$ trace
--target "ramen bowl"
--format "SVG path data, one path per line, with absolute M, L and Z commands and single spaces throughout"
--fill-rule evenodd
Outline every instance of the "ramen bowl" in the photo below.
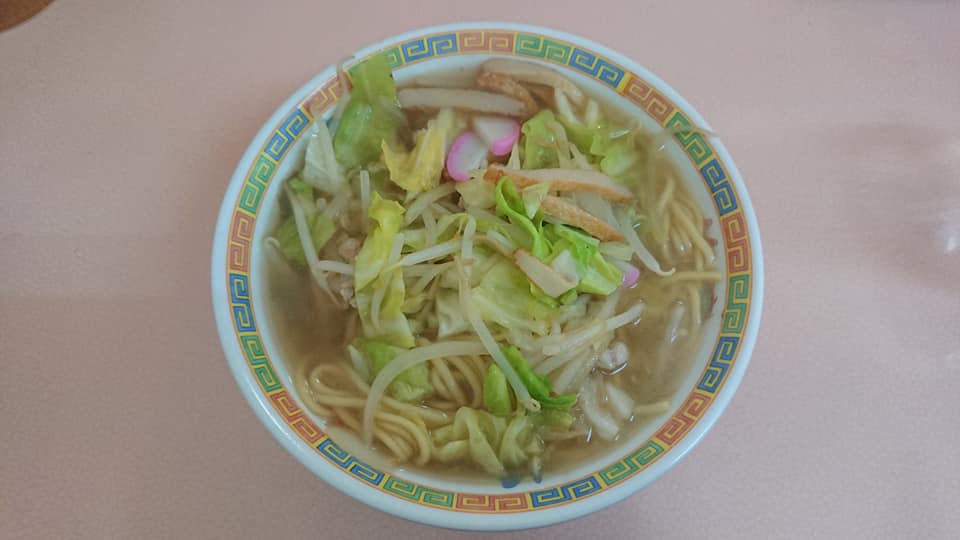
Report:
M 267 236 L 278 219 L 281 183 L 300 168 L 313 112 L 328 118 L 344 91 L 332 66 L 294 92 L 276 111 L 251 142 L 233 174 L 218 217 L 212 253 L 212 300 L 220 339 L 230 369 L 253 410 L 277 441 L 309 470 L 345 494 L 388 513 L 421 523 L 457 529 L 503 530 L 545 526 L 589 514 L 637 492 L 670 469 L 698 442 L 727 406 L 745 372 L 757 336 L 763 293 L 763 274 L 759 232 L 747 193 L 732 159 L 718 139 L 700 130 L 683 130 L 685 126 L 709 127 L 706 122 L 677 92 L 633 60 L 586 39 L 545 28 L 503 23 L 473 23 L 431 27 L 393 37 L 356 52 L 354 62 L 385 51 L 399 84 L 436 73 L 467 72 L 491 57 L 510 57 L 543 64 L 564 74 L 617 112 L 634 117 L 651 130 L 668 129 L 674 133 L 665 146 L 684 183 L 709 220 L 722 280 L 715 287 L 716 299 L 690 369 L 684 375 L 668 410 L 612 446 L 557 470 L 550 470 L 538 481 L 530 479 L 509 486 L 490 480 L 465 479 L 400 467 L 355 441 L 338 435 L 304 406 L 295 388 L 289 365 L 284 324 L 271 312 L 271 294 L 275 294 L 266 270 Z

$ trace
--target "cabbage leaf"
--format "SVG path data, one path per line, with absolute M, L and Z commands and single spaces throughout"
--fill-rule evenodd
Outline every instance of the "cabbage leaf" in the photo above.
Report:
M 491 413 L 499 415 L 505 415 L 510 413 L 513 409 L 511 390 L 503 372 L 495 363 L 491 363 L 486 374 L 483 385 L 483 401 L 485 406 Z
M 312 186 L 329 195 L 335 194 L 345 187 L 346 179 L 336 158 L 328 126 L 319 118 L 311 130 L 306 150 L 302 176 L 304 181 Z
M 555 395 L 550 382 L 546 376 L 534 373 L 528 362 L 521 352 L 514 345 L 501 348 L 509 363 L 516 371 L 524 385 L 534 399 L 540 402 L 543 409 L 568 411 L 577 401 L 576 394 Z
M 351 93 L 350 100 L 338 125 L 333 142 L 334 153 L 339 164 L 348 170 L 361 168 L 379 159 L 383 142 L 394 146 L 398 139 L 398 132 L 402 119 L 396 88 L 385 52 L 359 63 L 350 70 L 353 87 Z
M 502 259 L 490 268 L 479 283 L 471 292 L 474 304 L 483 319 L 497 324 L 505 328 L 521 329 L 540 335 L 546 335 L 552 319 L 556 314 L 554 309 L 536 299 L 530 292 L 530 282 L 526 277 L 510 260 Z
M 414 194 L 434 188 L 439 185 L 445 162 L 445 157 L 448 144 L 452 139 L 458 125 L 457 118 L 452 109 L 442 109 L 435 118 L 429 121 L 427 127 L 416 135 L 414 149 L 409 152 L 394 150 L 391 144 L 384 140 L 381 144 L 384 160 L 390 175 L 390 180 L 408 192 Z
M 542 110 L 524 122 L 521 128 L 523 139 L 523 155 L 522 164 L 524 169 L 534 169 L 558 167 L 559 163 L 556 134 L 551 125 L 557 120 L 551 110 Z
M 622 272 L 615 266 L 606 260 L 599 252 L 599 241 L 591 236 L 575 228 L 566 225 L 551 223 L 545 227 L 546 234 L 554 239 L 551 260 L 555 260 L 565 251 L 569 252 L 575 262 L 576 270 L 580 277 L 580 281 L 576 289 L 581 292 L 603 295 L 608 295 L 617 289 L 622 284 Z
M 429 380 L 429 373 L 426 363 L 420 363 L 403 371 L 392 381 L 387 390 L 388 394 L 401 401 L 408 402 L 418 402 L 433 393 L 433 387 Z M 381 341 L 368 339 L 359 341 L 358 346 L 368 361 L 371 380 L 391 361 L 404 350 Z
M 364 330 L 364 335 L 368 337 L 378 337 L 394 345 L 407 348 L 414 346 L 415 342 L 409 323 L 404 314 L 405 287 L 402 268 L 385 269 L 392 248 L 402 224 L 404 209 L 398 202 L 383 199 L 376 191 L 372 196 L 369 215 L 377 224 L 366 238 L 355 260 L 354 269 L 354 285 L 358 310 Z M 379 289 L 383 291 L 378 320 L 373 320 L 373 302 Z
M 369 217 L 378 223 L 368 235 L 356 257 L 355 264 L 355 287 L 358 291 L 365 288 L 378 276 L 385 265 L 394 241 L 403 224 L 404 208 L 395 201 L 384 199 L 376 192 L 372 194 L 369 210 Z
M 495 191 L 496 208 L 498 213 L 508 218 L 511 224 L 516 226 L 527 234 L 525 239 L 519 239 L 511 235 L 515 243 L 525 248 L 537 258 L 543 260 L 550 254 L 551 248 L 549 243 L 542 230 L 542 216 L 536 213 L 533 218 L 527 216 L 527 209 L 524 201 L 513 182 L 507 177 L 503 177 L 498 181 Z
M 289 185 L 303 210 L 305 215 L 313 244 L 319 252 L 332 237 L 336 229 L 335 225 L 332 221 L 317 210 L 313 197 L 313 191 L 311 187 L 298 177 L 294 177 L 289 180 Z M 276 229 L 274 236 L 284 257 L 290 262 L 300 265 L 306 265 L 306 260 L 294 217 L 291 213 Z

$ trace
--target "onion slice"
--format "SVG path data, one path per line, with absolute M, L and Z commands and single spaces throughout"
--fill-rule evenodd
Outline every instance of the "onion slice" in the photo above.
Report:
M 517 249 L 513 256 L 515 264 L 528 278 L 549 296 L 556 297 L 577 286 L 578 282 L 570 280 L 554 269 L 542 262 L 524 249 Z
M 551 267 L 566 279 L 579 284 L 580 278 L 577 272 L 577 268 L 576 263 L 569 249 L 565 249 L 559 253 L 550 264 Z
M 603 439 L 610 441 L 614 440 L 619 436 L 620 427 L 617 421 L 609 414 L 601 409 L 597 401 L 597 391 L 596 384 L 592 378 L 581 387 L 579 393 L 580 403 L 586 418 L 594 433 Z
M 633 409 L 635 405 L 634 401 L 628 394 L 618 387 L 610 382 L 605 382 L 605 388 L 607 401 L 610 408 L 620 420 L 628 420 L 633 414 Z

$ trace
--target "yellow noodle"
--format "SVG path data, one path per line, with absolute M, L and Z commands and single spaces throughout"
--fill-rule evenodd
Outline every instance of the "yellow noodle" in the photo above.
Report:
M 378 422 L 374 430 L 375 437 L 392 453 L 399 462 L 407 462 L 415 451 L 414 445 L 419 446 L 423 438 L 418 436 L 416 427 L 406 419 L 395 415 L 385 415 L 378 412 L 377 417 Z M 347 409 L 336 407 L 334 410 L 342 423 L 355 431 L 359 431 L 361 427 L 360 421 Z M 429 456 L 429 448 L 427 448 L 427 456 Z
M 682 216 L 688 219 L 694 219 L 694 214 L 686 204 L 684 200 L 677 198 L 671 206 L 670 210 L 678 215 Z
M 471 366 L 479 381 L 482 381 L 485 377 L 490 362 L 479 356 L 470 356 L 467 357 L 469 361 L 467 365 Z
M 433 362 L 433 370 L 438 373 L 440 377 L 449 390 L 449 394 L 451 399 L 460 405 L 467 405 L 467 400 L 462 390 L 455 380 L 447 365 L 445 360 L 441 359 Z
M 672 225 L 671 218 L 669 212 L 664 212 L 659 214 L 663 222 L 662 228 L 664 232 L 663 233 L 664 241 L 660 243 L 664 244 L 668 243 L 669 239 L 668 233 L 671 229 Z
M 402 462 L 408 461 L 412 451 L 410 444 L 402 440 L 398 440 L 377 426 L 374 431 L 375 436 L 394 456 L 397 461 Z M 359 431 L 361 427 L 359 419 L 355 417 L 348 410 L 341 408 L 335 408 L 334 410 L 337 416 L 344 425 L 355 431 Z
M 374 436 L 394 454 L 395 460 L 402 463 L 409 461 L 413 450 L 407 442 L 392 436 L 378 428 L 374 428 Z
M 679 223 L 684 229 L 695 247 L 703 253 L 706 260 L 712 261 L 713 257 L 713 253 L 703 236 L 701 231 L 690 221 L 690 217 L 683 212 L 679 206 L 673 206 L 674 214 Z
M 316 402 L 311 395 L 311 399 L 305 400 L 305 404 L 308 409 L 319 417 L 328 419 L 332 418 L 333 414 L 331 410 L 324 406 Z
M 703 254 L 703 264 L 696 269 L 701 270 L 715 259 L 715 255 L 712 247 L 706 241 L 706 236 L 703 226 L 704 220 L 702 211 L 692 198 L 685 196 L 676 198 L 676 204 L 681 205 L 686 211 L 692 225 L 691 233 L 694 237 L 703 238 L 703 243 L 698 246 L 698 250 Z
M 388 396 L 384 396 L 381 403 L 402 413 L 415 415 L 425 422 L 428 422 L 433 425 L 446 423 L 453 420 L 446 413 L 426 407 L 423 407 L 402 402 Z M 361 394 L 365 397 L 369 391 L 369 386 L 351 367 L 343 367 L 349 374 L 356 388 L 360 390 Z
M 478 376 L 477 370 L 475 366 L 475 362 L 472 358 L 464 357 L 455 358 L 455 364 L 458 368 L 463 376 L 466 384 L 470 389 L 471 401 L 471 406 L 478 407 L 482 405 L 482 392 L 483 376 Z
M 699 206 L 689 197 L 685 196 L 676 198 L 678 204 L 685 206 L 690 212 L 694 223 L 703 224 L 703 215 Z
M 406 461 L 412 457 L 414 446 L 418 449 L 416 462 L 423 465 L 429 461 L 431 449 L 429 445 L 426 425 L 420 415 L 429 410 L 400 402 L 388 403 L 384 402 L 386 408 L 397 404 L 409 414 L 410 418 L 382 410 L 378 411 L 375 416 L 375 435 L 394 455 L 398 461 Z M 313 386 L 311 394 L 313 403 L 322 406 L 330 406 L 343 424 L 356 431 L 361 427 L 359 422 L 348 409 L 362 409 L 365 405 L 365 398 L 361 395 L 351 395 L 333 389 L 327 385 L 323 378 L 323 374 L 330 369 L 314 369 L 311 379 Z M 357 380 L 356 388 L 366 394 L 362 381 Z M 342 368 L 352 375 L 353 371 L 348 368 Z M 440 412 L 445 420 L 446 415 Z
M 719 271 L 681 271 L 676 273 L 663 279 L 670 281 L 703 281 L 707 282 L 712 281 L 719 281 L 722 277 Z
M 332 407 L 347 408 L 362 408 L 364 404 L 364 398 L 358 396 L 352 397 L 324 394 L 315 395 L 315 399 L 319 404 Z
M 693 320 L 696 326 L 702 325 L 702 312 L 700 298 L 700 294 L 697 288 L 699 285 L 693 285 L 688 288 L 688 292 L 690 301 L 690 310 L 693 316 Z
M 438 396 L 451 401 L 453 398 L 450 391 L 445 382 L 441 377 L 439 371 L 431 367 L 429 370 L 430 383 L 434 388 L 434 390 Z
M 671 242 L 671 246 L 679 258 L 685 253 L 685 245 L 683 241 L 680 237 L 680 232 L 676 229 L 670 229 L 668 234 Z
M 476 408 L 482 404 L 482 378 L 478 378 L 476 372 L 471 366 L 471 360 L 461 357 L 450 359 L 450 363 L 458 370 L 458 372 L 463 378 L 470 390 L 471 399 L 469 405 Z
M 377 425 L 381 427 L 385 431 L 405 441 L 412 449 L 417 443 L 416 439 L 411 431 L 399 424 L 388 422 L 378 422 Z
M 656 205 L 658 214 L 663 216 L 667 204 L 672 198 L 674 190 L 674 181 L 671 174 L 666 177 L 664 189 L 659 198 Z
M 307 382 L 310 388 L 314 392 L 318 392 L 331 395 L 350 396 L 351 392 L 331 387 L 326 385 L 321 376 L 325 372 L 338 370 L 340 366 L 323 364 L 318 364 L 311 372 Z
M 431 445 L 427 433 L 409 419 L 398 415 L 378 411 L 375 418 L 398 424 L 406 428 L 416 439 L 419 449 L 419 457 L 415 462 L 420 465 L 424 465 L 429 461 L 431 452 Z
M 429 406 L 436 409 L 449 411 L 458 408 L 457 404 L 449 401 L 443 400 L 429 400 Z
M 693 245 L 692 241 L 688 232 L 684 227 L 678 227 L 674 229 L 684 248 L 684 253 L 689 253 Z
M 349 410 L 339 407 L 334 407 L 333 410 L 336 415 L 343 424 L 348 427 L 355 430 L 359 429 L 361 425 L 358 418 L 354 417 Z

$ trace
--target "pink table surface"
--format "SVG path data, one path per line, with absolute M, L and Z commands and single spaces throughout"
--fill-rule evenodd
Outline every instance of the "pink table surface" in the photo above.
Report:
M 960 46 L 960 3 L 935 1 L 817 2 L 652 2 L 595 0 L 533 8 L 514 1 L 380 3 L 361 2 L 59 1 L 26 23 L 0 36 L 0 538 L 444 538 L 459 534 L 395 519 L 345 497 L 310 474 L 275 442 L 247 407 L 226 367 L 215 332 L 208 291 L 209 252 L 216 210 L 236 161 L 259 125 L 291 91 L 325 66 L 359 47 L 401 30 L 457 20 L 498 19 L 545 24 L 599 40 L 647 65 L 692 102 L 722 136 L 745 176 L 759 216 L 766 255 L 767 293 L 761 334 L 751 367 L 729 410 L 697 448 L 670 473 L 638 495 L 597 514 L 545 530 L 515 533 L 521 538 L 960 538 Z

